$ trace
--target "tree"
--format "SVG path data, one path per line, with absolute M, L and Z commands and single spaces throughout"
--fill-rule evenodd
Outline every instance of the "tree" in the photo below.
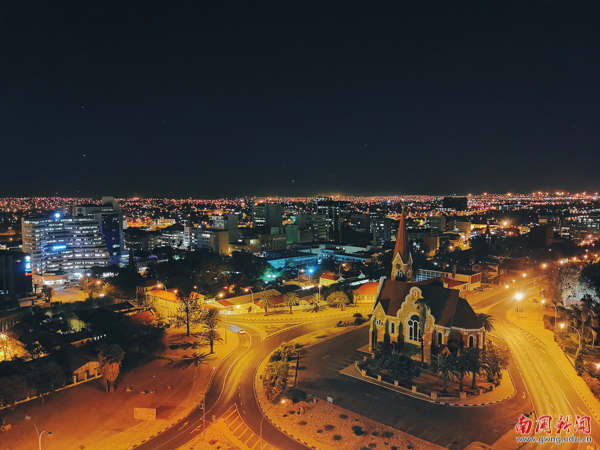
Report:
M 313 305 L 313 310 L 316 312 L 318 312 L 320 308 L 319 307 L 319 302 L 323 300 L 322 299 L 319 293 L 314 293 L 308 298 L 309 303 Z
M 203 336 L 209 341 L 210 347 L 210 352 L 212 355 L 215 342 L 222 342 L 223 340 L 220 334 L 217 329 L 221 323 L 220 311 L 214 307 L 209 307 L 202 313 L 201 322 L 205 328 L 203 332 Z
M 268 309 L 273 307 L 274 306 L 274 302 L 273 298 L 275 297 L 275 294 L 271 292 L 267 292 L 263 294 L 262 294 L 261 298 L 259 301 L 259 307 L 263 308 L 265 311 L 265 316 L 268 315 Z
M 100 349 L 98 356 L 100 367 L 100 371 L 105 379 L 107 392 L 114 391 L 114 383 L 119 376 L 121 363 L 124 357 L 125 353 L 121 347 L 117 344 L 111 344 L 107 345 L 103 345 Z
M 287 387 L 287 382 L 289 371 L 289 364 L 284 361 L 276 361 L 268 364 L 266 368 L 265 373 L 263 376 L 263 386 L 265 389 L 265 393 L 268 400 L 272 400 L 277 395 L 284 392 Z
M 464 377 L 467 372 L 469 367 L 468 364 L 468 353 L 462 350 L 456 357 L 454 362 L 455 362 L 456 377 L 460 380 L 460 385 L 459 390 L 463 392 L 464 384 Z
M 103 283 L 101 279 L 92 276 L 88 277 L 83 275 L 79 282 L 79 288 L 87 294 L 87 299 L 93 299 L 94 295 L 102 291 L 103 287 Z
M 54 295 L 54 291 L 53 288 L 47 285 L 44 285 L 41 289 L 42 295 L 43 295 L 47 302 L 51 302 L 52 299 Z
M 201 306 L 198 294 L 190 289 L 181 288 L 176 291 L 176 296 L 179 301 L 178 313 L 176 321 L 180 324 L 186 326 L 186 331 L 188 337 L 190 334 L 190 328 L 199 325 L 202 319 L 201 314 Z
M 3 360 L 6 361 L 13 359 L 16 349 L 12 339 L 8 336 L 4 334 L 0 333 L 0 352 L 3 356 Z
M 477 317 L 481 320 L 484 329 L 483 342 L 485 346 L 485 334 L 486 332 L 490 332 L 494 330 L 493 322 L 494 320 L 493 316 L 490 315 L 485 313 L 477 313 Z
M 299 298 L 297 294 L 293 292 L 290 292 L 284 296 L 284 305 L 289 306 L 290 310 L 290 314 L 292 314 L 293 313 L 292 308 L 299 303 Z
M 340 291 L 336 291 L 331 294 L 327 297 L 327 302 L 330 306 L 335 307 L 340 307 L 343 312 L 346 306 L 349 302 L 349 298 L 344 292 Z
M 400 383 L 405 384 L 410 382 L 415 378 L 419 376 L 421 371 L 419 366 L 415 363 L 414 363 L 410 357 L 404 354 L 391 353 L 385 364 L 385 368 L 387 368 L 389 375 Z
M 27 384 L 25 379 L 19 375 L 11 375 L 11 376 L 2 378 L 0 384 L 0 405 L 16 405 L 16 402 L 27 397 Z
M 500 379 L 502 375 L 502 371 L 508 367 L 508 359 L 501 350 L 499 346 L 490 343 L 487 347 L 485 354 L 483 355 L 484 361 L 483 367 L 489 378 L 493 381 Z
M 431 369 L 437 374 L 443 376 L 443 388 L 442 393 L 447 394 L 447 381 L 449 377 L 454 377 L 457 373 L 455 365 L 455 357 L 448 353 L 442 353 L 432 358 L 431 363 Z
M 466 361 L 465 362 L 469 372 L 471 372 L 473 377 L 472 382 L 472 389 L 476 389 L 476 377 L 481 373 L 484 368 L 484 363 L 480 349 L 476 347 L 471 348 L 467 348 L 462 351 L 466 354 Z
M 44 404 L 44 395 L 60 387 L 64 386 L 65 382 L 65 377 L 63 369 L 54 361 L 43 358 L 26 364 L 24 373 L 27 384 L 32 390 L 36 391 Z

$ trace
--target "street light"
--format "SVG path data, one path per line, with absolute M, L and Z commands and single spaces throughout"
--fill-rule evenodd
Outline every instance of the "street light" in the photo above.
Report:
M 346 266 L 345 262 L 343 265 L 342 263 L 339 267 L 338 275 L 341 276 L 341 271 L 342 267 L 345 267 Z
M 266 416 L 267 412 L 274 406 L 278 404 L 279 403 L 274 403 L 276 404 L 273 404 L 266 410 L 261 419 L 260 426 L 260 434 L 261 446 L 261 450 L 263 450 L 263 446 L 264 444 L 262 436 L 262 427 L 263 421 Z M 285 399 L 280 401 L 281 404 L 285 404 Z
M 579 331 L 574 326 L 570 325 L 568 326 L 572 328 L 577 332 L 577 333 L 579 337 L 579 349 L 581 352 L 581 335 Z M 562 330 L 565 326 L 565 324 L 563 323 L 560 324 Z
M 516 292 L 515 299 L 519 302 L 517 305 L 517 315 L 520 320 L 519 311 L 519 304 L 523 297 L 523 293 L 519 292 L 517 288 L 513 286 L 505 285 L 506 289 L 507 289 L 511 288 L 516 290 L 517 294 Z
M 52 436 L 52 433 L 48 431 L 44 430 L 43 429 L 40 433 L 37 426 L 33 420 L 28 414 L 27 416 L 26 414 L 25 419 L 30 421 L 33 423 L 37 433 L 38 437 L 39 450 L 43 449 L 42 448 L 42 445 L 41 440 L 43 433 L 47 433 L 50 436 Z

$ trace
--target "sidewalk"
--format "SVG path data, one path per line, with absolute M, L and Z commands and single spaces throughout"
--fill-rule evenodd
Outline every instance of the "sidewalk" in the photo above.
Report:
M 549 350 L 564 371 L 575 387 L 595 418 L 600 424 L 600 401 L 596 399 L 583 379 L 578 376 L 572 362 L 565 354 L 556 342 L 554 342 L 554 333 L 544 328 L 543 319 L 544 311 L 541 302 L 536 304 L 530 301 L 524 301 L 522 305 L 523 311 L 518 318 L 516 312 L 512 309 L 507 312 L 507 317 L 511 322 L 525 333 L 529 334 L 539 339 Z
M 197 351 L 190 349 L 168 349 L 163 357 L 128 371 L 118 377 L 115 392 L 106 394 L 102 380 L 94 380 L 76 387 L 48 395 L 43 403 L 37 400 L 17 405 L 14 410 L 3 410 L 1 416 L 6 417 L 7 423 L 12 425 L 12 429 L 0 435 L 0 450 L 37 447 L 37 437 L 32 423 L 23 419 L 26 414 L 31 416 L 40 429 L 51 431 L 52 437 L 43 436 L 43 445 L 46 450 L 72 448 L 102 450 L 128 449 L 164 431 L 181 421 L 195 408 L 210 385 L 216 368 L 238 345 L 237 334 L 229 332 L 227 345 L 217 344 L 213 355 L 206 357 L 198 367 L 184 358 Z M 156 409 L 156 420 L 144 420 L 134 419 L 134 411 L 136 407 Z M 168 335 L 167 343 L 192 341 L 194 337 L 187 338 L 178 333 Z M 202 346 L 201 353 L 209 353 L 209 348 Z
M 373 306 L 372 304 L 360 305 L 356 307 L 348 306 L 343 312 L 338 308 L 323 307 L 319 312 L 314 312 L 296 311 L 292 314 L 289 314 L 289 310 L 285 311 L 270 312 L 266 317 L 264 312 L 260 314 L 256 313 L 229 315 L 227 318 L 228 322 L 261 321 L 281 321 L 304 320 L 312 320 L 324 318 L 335 317 L 351 316 L 355 313 L 360 313 L 364 316 L 371 314 Z

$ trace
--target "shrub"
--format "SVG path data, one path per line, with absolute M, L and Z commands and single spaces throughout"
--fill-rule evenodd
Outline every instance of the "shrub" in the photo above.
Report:
M 307 422 L 305 421 L 300 421 L 298 424 L 298 425 L 303 426 L 307 425 Z
M 394 437 L 394 433 L 389 431 L 383 431 L 381 434 L 382 437 L 386 439 L 390 439 Z
M 356 318 L 360 318 L 362 319 L 363 317 L 361 313 L 357 313 L 353 314 L 353 317 Z
M 211 439 L 209 442 L 209 446 L 210 444 L 211 446 L 217 443 L 219 441 L 215 439 Z
M 354 325 L 360 325 L 364 323 L 366 321 L 361 317 L 356 317 L 354 321 Z
M 352 430 L 356 436 L 361 436 L 365 433 L 364 432 L 361 426 L 352 426 Z
M 600 399 L 600 381 L 599 381 L 593 377 L 590 376 L 587 372 L 583 372 L 582 377 L 583 379 L 589 387 L 591 391 L 596 397 Z
M 317 433 L 321 434 L 322 432 L 323 434 L 323 430 L 319 430 L 321 429 L 317 430 Z
M 367 446 L 372 449 L 376 447 L 378 445 L 375 443 L 371 443 Z
M 332 431 L 335 427 L 332 425 L 329 424 L 327 425 L 323 428 L 327 431 Z
M 342 439 L 343 438 L 339 435 L 334 435 L 333 438 L 335 441 L 338 441 Z
M 307 398 L 307 394 L 303 391 L 297 388 L 293 387 L 286 389 L 283 395 L 286 398 L 290 400 L 294 403 L 297 403 L 301 401 L 305 401 Z
M 374 431 L 370 434 L 372 434 L 372 436 L 378 436 L 379 434 L 379 432 L 378 431 Z
M 340 414 L 339 418 L 340 417 L 342 419 L 346 419 L 349 417 L 345 414 Z

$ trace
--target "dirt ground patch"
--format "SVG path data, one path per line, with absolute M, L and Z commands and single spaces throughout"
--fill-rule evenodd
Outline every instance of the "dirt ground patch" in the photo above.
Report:
M 428 450 L 441 449 L 440 447 L 366 418 L 318 399 L 317 402 L 302 402 L 284 405 L 279 404 L 273 407 L 276 422 L 282 425 L 284 429 L 295 431 L 298 436 L 305 435 L 328 447 L 334 447 L 338 450 L 357 450 L 378 448 L 382 449 L 397 450 L 411 448 Z M 301 407 L 305 413 L 300 414 Z

